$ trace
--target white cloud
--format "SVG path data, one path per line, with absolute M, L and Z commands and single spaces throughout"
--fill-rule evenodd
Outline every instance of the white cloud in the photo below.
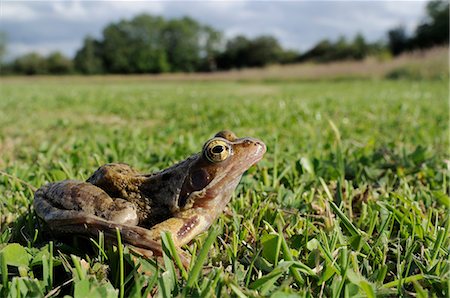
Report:
M 1 21 L 4 22 L 12 21 L 15 22 L 20 21 L 24 22 L 37 19 L 40 15 L 30 7 L 24 2 L 2 2 L 0 5 L 0 13 Z
M 52 2 L 52 8 L 53 12 L 52 13 L 59 18 L 69 20 L 81 20 L 89 18 L 89 11 L 79 1 L 74 1 L 72 2 Z

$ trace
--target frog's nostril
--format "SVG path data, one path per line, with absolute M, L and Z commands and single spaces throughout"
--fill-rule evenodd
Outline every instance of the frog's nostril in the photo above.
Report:
M 255 143 L 254 143 L 258 148 L 258 152 L 263 152 L 264 154 L 266 150 L 266 146 L 263 142 L 259 141 L 255 141 Z

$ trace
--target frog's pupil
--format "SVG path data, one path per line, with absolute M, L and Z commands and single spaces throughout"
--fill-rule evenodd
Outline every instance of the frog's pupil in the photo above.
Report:
M 213 146 L 212 152 L 217 154 L 222 152 L 224 151 L 224 147 L 219 145 L 214 147 Z

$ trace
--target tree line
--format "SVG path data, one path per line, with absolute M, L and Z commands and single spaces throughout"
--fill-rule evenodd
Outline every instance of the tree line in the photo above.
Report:
M 188 17 L 169 19 L 145 14 L 139 15 L 130 20 L 122 20 L 108 25 L 104 28 L 101 38 L 86 37 L 73 59 L 68 58 L 58 52 L 45 56 L 35 53 L 26 54 L 3 66 L 2 73 L 37 74 L 64 74 L 68 73 L 99 74 L 113 73 L 118 74 L 215 71 L 249 67 L 261 67 L 271 64 L 284 64 L 308 61 L 323 62 L 342 60 L 361 60 L 370 55 L 378 55 L 382 53 L 389 53 L 395 56 L 407 51 L 426 48 L 449 43 L 449 5 L 447 1 L 436 0 L 428 3 L 426 7 L 426 18 L 418 25 L 413 34 L 409 36 L 404 28 L 400 26 L 387 32 L 387 41 L 370 43 L 359 33 L 349 41 L 343 36 L 334 41 L 326 40 L 320 41 L 309 50 L 303 53 L 293 50 L 284 49 L 275 37 L 266 35 L 250 38 L 240 35 L 228 40 L 224 39 L 222 32 Z M 0 43 L 0 54 L 4 52 L 4 43 Z
M 426 49 L 437 45 L 448 44 L 449 42 L 449 1 L 431 1 L 427 3 L 426 10 L 426 17 L 416 28 L 413 34 L 409 35 L 408 34 L 404 26 L 399 26 L 388 31 L 388 40 L 389 48 L 393 55 L 398 55 L 404 52 L 419 49 Z

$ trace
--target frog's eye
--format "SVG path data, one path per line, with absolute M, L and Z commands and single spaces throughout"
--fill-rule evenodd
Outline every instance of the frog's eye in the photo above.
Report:
M 206 144 L 204 148 L 204 153 L 206 158 L 210 161 L 215 163 L 223 161 L 227 159 L 231 154 L 231 148 L 228 143 L 223 140 L 217 139 L 213 139 Z

